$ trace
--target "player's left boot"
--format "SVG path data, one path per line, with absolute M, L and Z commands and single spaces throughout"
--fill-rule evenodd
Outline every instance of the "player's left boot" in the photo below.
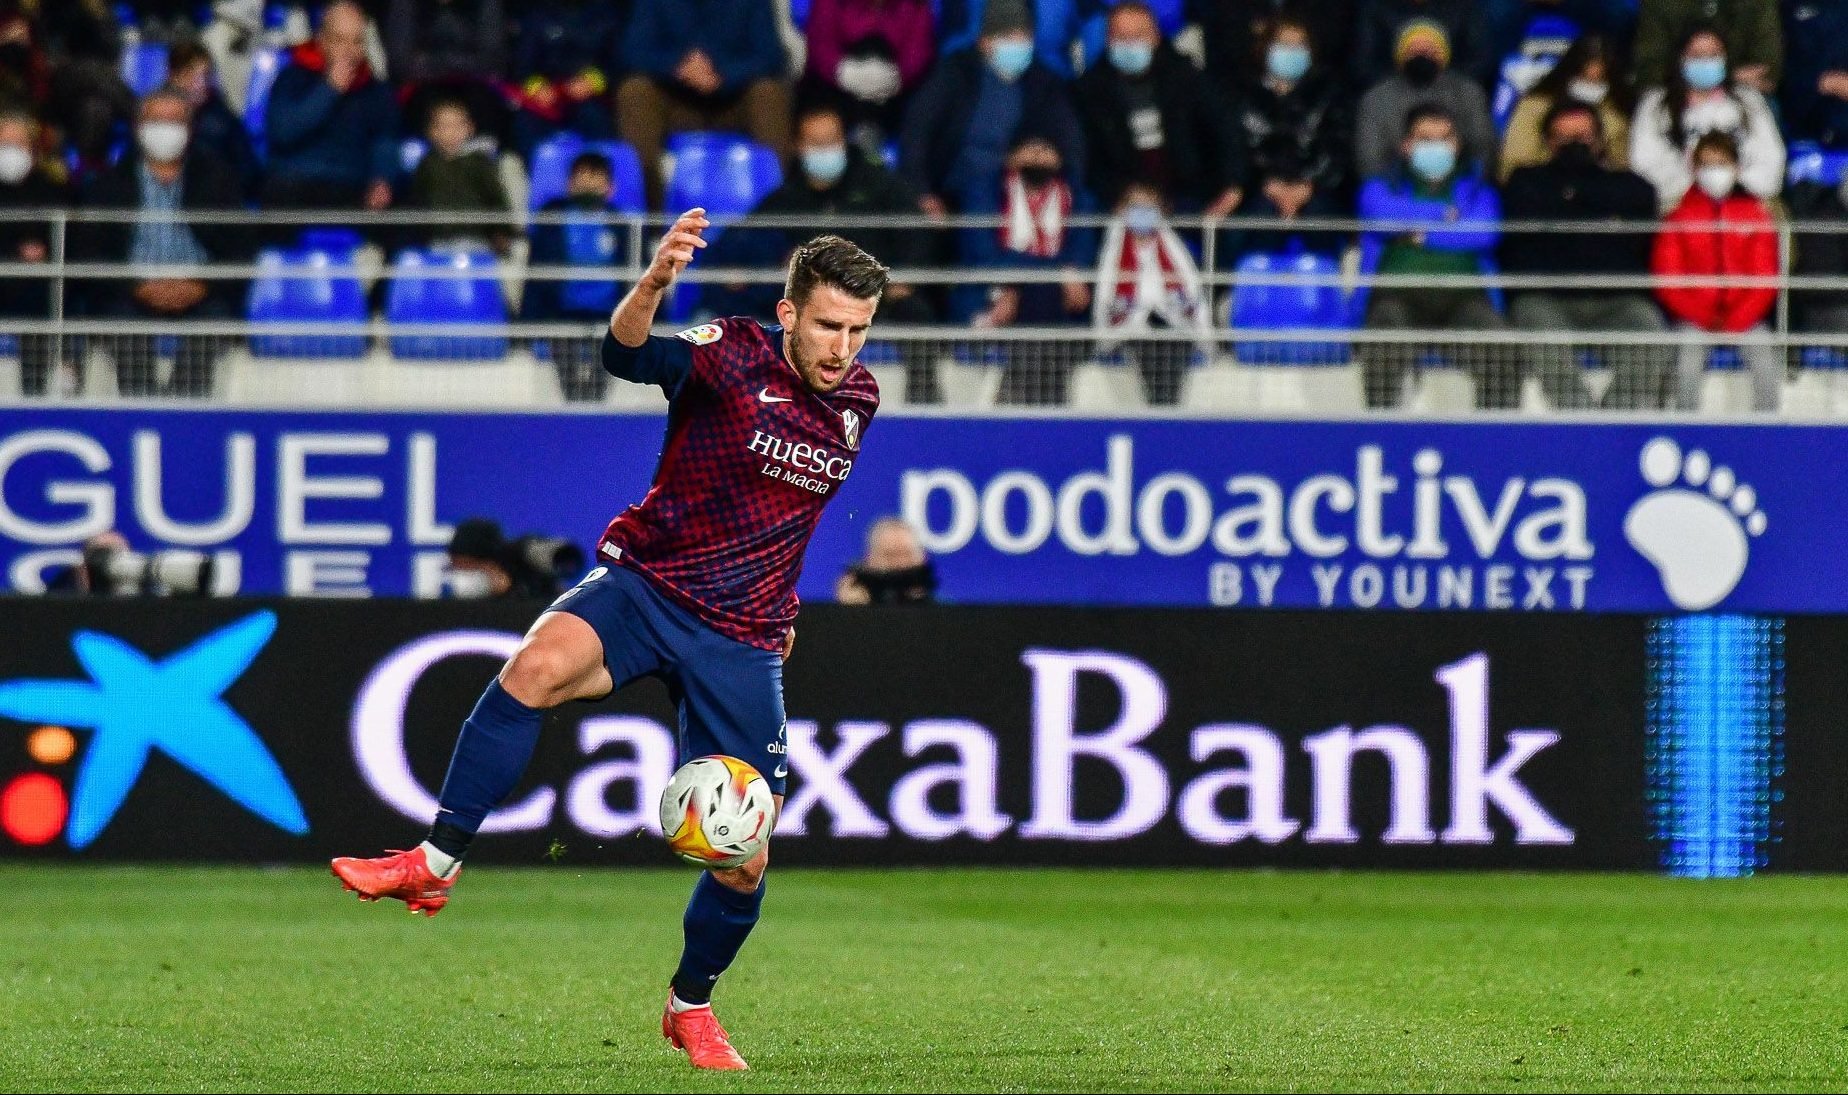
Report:
M 716 1070 L 747 1070 L 749 1066 L 729 1042 L 728 1034 L 720 1024 L 709 1004 L 676 1013 L 671 994 L 662 1019 L 662 1033 L 674 1048 L 684 1050 L 695 1067 Z
M 376 858 L 339 857 L 331 861 L 331 872 L 340 879 L 346 889 L 357 893 L 362 900 L 375 901 L 385 898 L 402 899 L 412 913 L 422 912 L 426 917 L 434 917 L 448 902 L 449 892 L 460 872 L 459 866 L 446 880 L 430 869 L 422 847 L 405 851 L 394 851 L 385 856 Z

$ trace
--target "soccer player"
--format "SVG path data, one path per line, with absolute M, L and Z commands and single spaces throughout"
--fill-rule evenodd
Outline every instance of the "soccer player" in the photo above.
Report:
M 679 760 L 724 753 L 751 762 L 768 781 L 780 811 L 787 773 L 782 664 L 793 647 L 797 576 L 822 510 L 849 474 L 878 403 L 877 383 L 856 360 L 888 280 L 885 267 L 844 238 L 821 236 L 795 249 L 774 326 L 739 317 L 703 324 L 669 337 L 650 336 L 660 300 L 706 240 L 703 209 L 682 214 L 665 236 L 648 269 L 615 309 L 601 350 L 605 369 L 622 380 L 661 385 L 670 399 L 665 447 L 650 491 L 611 522 L 600 543 L 596 568 L 542 613 L 462 726 L 428 838 L 416 848 L 372 859 L 336 858 L 332 872 L 363 899 L 395 898 L 432 917 L 445 906 L 473 837 L 490 811 L 512 791 L 531 757 L 545 710 L 571 700 L 596 700 L 644 676 L 662 677 L 679 709 Z M 663 1034 L 699 1068 L 746 1069 L 711 1010 L 709 996 L 759 918 L 768 849 L 741 867 L 702 874 L 684 914 L 684 949 L 663 1014 Z

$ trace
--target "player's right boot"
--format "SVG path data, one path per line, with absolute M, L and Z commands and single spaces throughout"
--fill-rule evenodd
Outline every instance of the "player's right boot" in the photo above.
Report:
M 695 1067 L 714 1070 L 747 1070 L 749 1066 L 730 1043 L 727 1033 L 718 1021 L 709 1005 L 675 1012 L 671 994 L 662 1017 L 662 1033 L 674 1048 L 684 1050 Z
M 447 904 L 449 892 L 460 872 L 459 866 L 447 880 L 430 870 L 422 847 L 404 851 L 394 851 L 383 857 L 373 858 L 339 857 L 331 861 L 331 872 L 341 880 L 345 889 L 357 893 L 361 900 L 369 901 L 392 898 L 404 901 L 410 911 L 432 917 Z

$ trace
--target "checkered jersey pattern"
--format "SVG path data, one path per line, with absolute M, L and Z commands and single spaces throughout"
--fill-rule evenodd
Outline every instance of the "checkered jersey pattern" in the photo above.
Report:
M 836 391 L 821 396 L 809 390 L 781 352 L 783 328 L 731 317 L 674 336 L 693 344 L 691 370 L 671 402 L 664 451 L 649 494 L 610 523 L 599 549 L 600 559 L 637 569 L 667 595 L 722 634 L 760 648 L 779 650 L 800 606 L 795 588 L 806 549 L 824 508 L 850 472 L 878 404 L 878 388 L 871 374 L 856 362 Z

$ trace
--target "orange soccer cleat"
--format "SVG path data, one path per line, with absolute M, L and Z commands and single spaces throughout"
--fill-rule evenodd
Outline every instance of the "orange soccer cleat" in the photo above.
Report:
M 376 901 L 386 897 L 404 901 L 411 912 L 433 917 L 445 906 L 459 868 L 446 880 L 435 874 L 429 867 L 422 847 L 406 851 L 396 851 L 379 858 L 338 857 L 331 861 L 331 870 L 347 890 L 356 892 L 362 901 Z
M 679 1012 L 673 1010 L 673 998 L 671 994 L 662 1019 L 662 1033 L 674 1048 L 684 1050 L 695 1067 L 716 1070 L 747 1070 L 749 1066 L 730 1043 L 727 1033 L 718 1021 L 709 1004 Z

